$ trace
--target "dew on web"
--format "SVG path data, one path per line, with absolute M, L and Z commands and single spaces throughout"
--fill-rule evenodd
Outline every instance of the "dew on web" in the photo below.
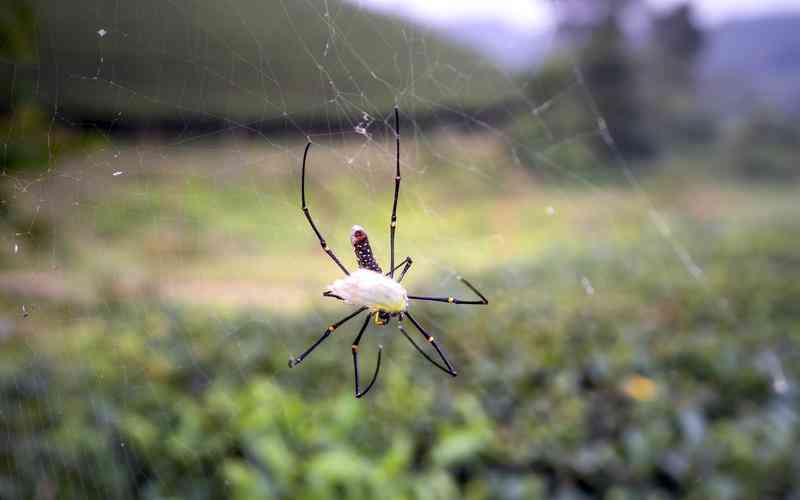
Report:
M 582 285 L 586 294 L 589 295 L 593 295 L 595 294 L 595 290 L 590 281 L 586 276 L 582 276 L 580 279 Z
M 361 117 L 361 121 L 357 122 L 359 123 L 354 126 L 354 131 L 358 134 L 363 136 L 368 139 L 371 139 L 371 135 L 368 131 L 374 120 L 368 113 L 364 112 Z

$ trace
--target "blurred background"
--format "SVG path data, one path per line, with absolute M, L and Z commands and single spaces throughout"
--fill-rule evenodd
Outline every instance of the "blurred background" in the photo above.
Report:
M 0 498 L 214 498 L 800 499 L 800 429 L 797 380 L 800 375 L 800 7 L 788 1 L 565 0 L 558 1 L 240 0 L 103 1 L 5 0 L 0 15 Z M 455 380 L 434 369 L 392 326 L 368 329 L 361 346 L 361 376 L 370 375 L 379 343 L 384 346 L 381 377 L 366 398 L 355 400 L 350 345 L 359 325 L 349 322 L 294 370 L 286 363 L 352 309 L 320 294 L 341 273 L 321 251 L 300 210 L 299 177 L 303 146 L 312 140 L 307 187 L 310 207 L 326 239 L 350 269 L 355 265 L 348 237 L 353 223 L 367 227 L 379 262 L 386 268 L 394 157 L 393 106 L 400 108 L 403 181 L 398 210 L 398 259 L 411 255 L 415 263 L 404 283 L 413 294 L 470 296 L 455 276 L 464 275 L 489 297 L 489 307 L 413 303 L 416 318 L 440 341 L 460 374 Z

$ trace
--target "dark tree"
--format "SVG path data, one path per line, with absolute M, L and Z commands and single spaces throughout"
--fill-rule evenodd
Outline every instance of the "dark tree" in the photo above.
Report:
M 529 77 L 526 87 L 531 101 L 546 104 L 533 116 L 522 116 L 515 125 L 514 132 L 519 146 L 514 148 L 513 155 L 538 172 L 545 172 L 557 164 L 559 171 L 582 172 L 588 175 L 591 170 L 602 179 L 610 172 L 595 168 L 604 165 L 618 165 L 613 159 L 617 152 L 627 159 L 641 159 L 651 157 L 656 151 L 641 89 L 641 64 L 634 46 L 622 27 L 626 14 L 641 3 L 637 0 L 565 0 L 558 3 L 560 50 L 555 53 Z M 602 118 L 615 146 L 610 148 L 600 128 Z
M 640 66 L 634 44 L 628 37 L 622 27 L 624 18 L 642 4 L 639 0 L 566 0 L 557 3 L 559 16 L 559 31 L 563 44 L 571 48 L 576 53 L 573 57 L 581 71 L 586 89 L 607 126 L 619 152 L 629 158 L 647 158 L 655 152 L 655 146 L 645 122 L 644 95 L 641 89 Z M 607 156 L 613 152 L 603 145 L 598 145 L 596 154 Z M 592 106 L 587 103 L 587 112 L 591 111 Z M 596 116 L 588 116 L 592 121 Z
M 694 22 L 692 18 L 692 10 L 688 4 L 683 4 L 661 15 L 655 16 L 652 21 L 652 39 L 653 53 L 655 66 L 662 69 L 661 73 L 664 78 L 677 85 L 688 86 L 693 86 L 695 67 L 704 45 L 704 33 Z
M 606 123 L 619 151 L 626 156 L 634 158 L 642 158 L 650 156 L 655 152 L 655 146 L 648 132 L 642 98 L 637 60 L 631 50 L 630 45 L 621 27 L 621 15 L 619 10 L 610 9 L 591 29 L 590 36 L 580 52 L 579 61 L 587 88 Z
M 18 94 L 20 90 L 12 85 L 19 78 L 14 78 L 15 66 L 31 62 L 35 56 L 36 44 L 36 22 L 33 9 L 26 0 L 5 0 L 0 5 L 0 115 L 8 113 L 16 96 L 12 95 L 12 89 Z
M 696 74 L 705 39 L 704 33 L 694 22 L 690 5 L 684 4 L 652 18 L 650 43 L 645 53 L 643 71 L 646 78 L 647 106 L 653 119 L 650 124 L 656 132 L 660 142 L 679 147 L 706 144 L 714 137 L 714 121 L 698 99 L 696 85 Z

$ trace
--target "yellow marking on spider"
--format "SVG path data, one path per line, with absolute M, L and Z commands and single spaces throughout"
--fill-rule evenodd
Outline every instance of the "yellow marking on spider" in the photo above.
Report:
M 336 326 L 334 325 L 330 325 L 327 330 L 330 332 L 333 332 L 336 328 Z
M 358 353 L 358 346 L 356 345 L 352 345 L 351 348 L 352 348 L 352 352 L 356 353 L 357 351 Z
M 448 297 L 448 302 L 452 304 L 453 303 L 455 302 L 455 299 L 452 297 Z
M 428 342 L 433 343 L 435 339 L 433 336 L 430 336 L 428 339 L 427 338 Z

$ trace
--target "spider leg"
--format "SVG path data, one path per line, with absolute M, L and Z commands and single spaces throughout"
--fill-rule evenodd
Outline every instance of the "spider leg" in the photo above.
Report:
M 381 360 L 382 346 L 379 345 L 378 352 L 378 356 L 376 368 L 373 376 L 367 387 L 362 391 L 359 390 L 359 380 L 358 357 L 359 344 L 362 336 L 369 324 L 371 316 L 368 316 L 362 326 L 351 347 L 353 357 L 355 382 L 354 391 L 356 398 L 360 398 L 366 394 L 373 386 L 378 376 L 381 365 Z
M 396 155 L 396 166 L 395 185 L 391 218 L 390 225 L 390 269 L 389 276 L 393 278 L 395 267 L 395 242 L 396 220 L 397 205 L 401 180 L 400 167 L 400 140 L 399 117 L 399 112 L 396 105 L 394 109 L 395 121 Z
M 396 266 L 388 273 L 386 273 L 386 276 L 392 276 L 394 271 L 395 271 L 401 267 L 404 267 L 397 281 L 398 283 L 402 281 L 405 275 L 413 263 L 412 257 L 407 257 Z
M 409 295 L 408 298 L 415 300 L 428 301 L 443 302 L 452 304 L 473 305 L 488 305 L 488 299 L 470 283 L 466 280 L 459 276 L 456 278 L 465 285 L 482 300 L 467 300 L 457 299 L 453 297 L 438 297 L 416 296 Z
M 335 298 L 339 300 L 344 301 L 344 299 L 330 291 L 326 291 L 322 293 L 322 296 L 326 297 L 330 297 Z
M 318 239 L 321 247 L 328 255 L 346 275 L 350 274 L 346 267 L 343 265 L 334 253 L 328 246 L 324 238 L 316 226 L 310 214 L 310 212 L 306 203 L 305 190 L 305 175 L 307 156 L 312 143 L 310 141 L 306 146 L 303 157 L 301 176 L 301 202 L 302 210 L 316 236 Z
M 448 374 L 454 377 L 457 376 L 457 372 L 450 363 L 441 349 L 435 340 L 434 337 L 427 333 L 417 321 L 406 311 L 404 314 L 434 348 L 443 362 L 444 362 L 444 366 L 433 359 L 416 344 L 403 327 L 401 322 L 402 320 L 400 316 L 398 319 L 398 327 L 403 334 L 421 355 L 438 368 Z
M 367 309 L 367 307 L 361 307 L 347 316 L 337 322 L 330 325 L 325 331 L 319 339 L 300 355 L 294 358 L 289 358 L 289 367 L 293 367 L 299 364 L 315 349 L 325 340 L 340 326 L 351 319 L 355 317 Z

